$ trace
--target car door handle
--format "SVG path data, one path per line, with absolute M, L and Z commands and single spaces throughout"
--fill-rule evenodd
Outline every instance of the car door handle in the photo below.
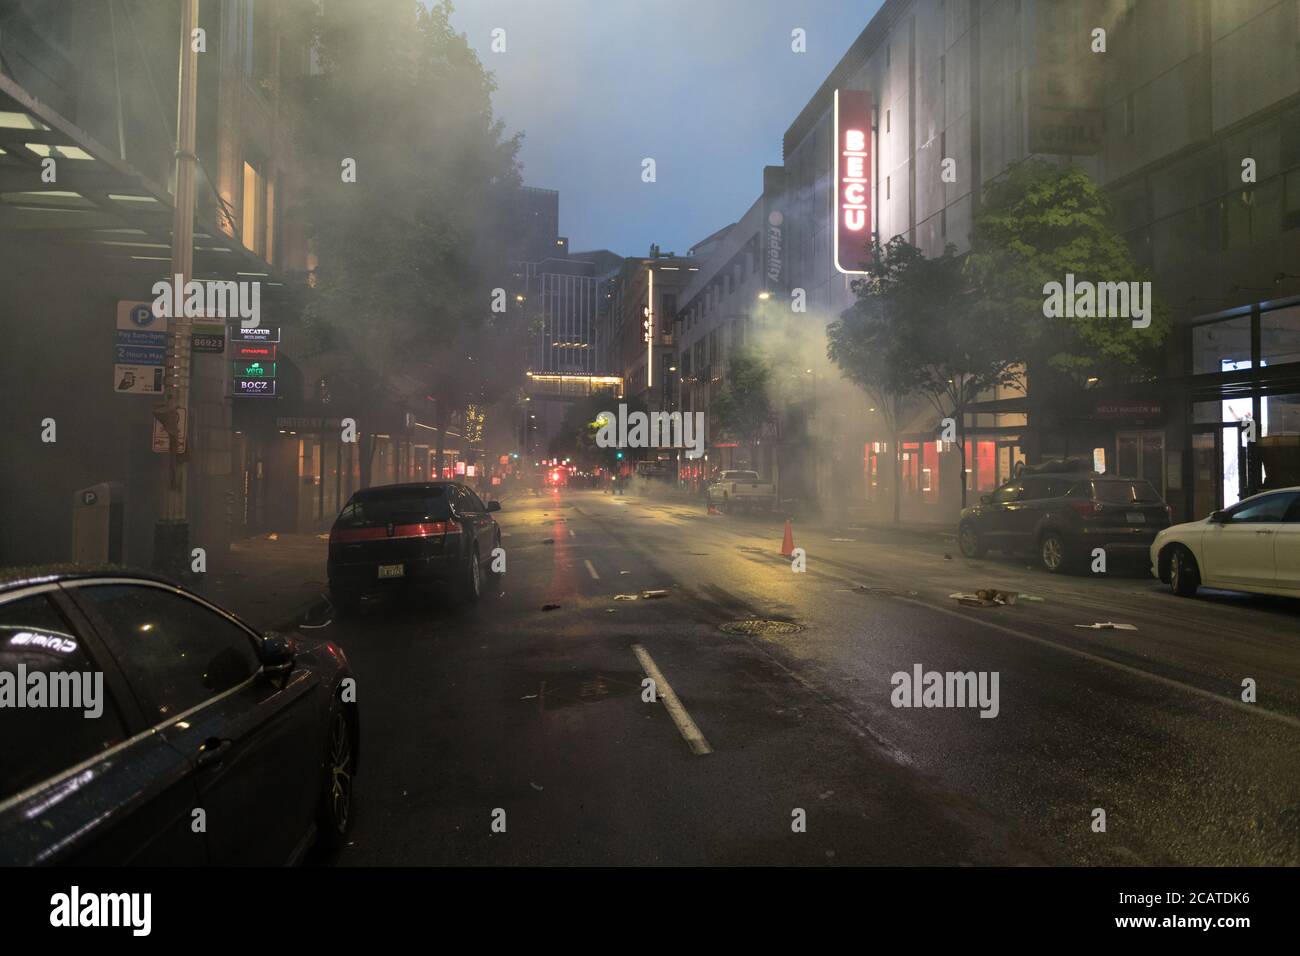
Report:
M 200 747 L 195 758 L 196 766 L 201 767 L 217 762 L 225 756 L 232 744 L 232 739 L 209 737 Z

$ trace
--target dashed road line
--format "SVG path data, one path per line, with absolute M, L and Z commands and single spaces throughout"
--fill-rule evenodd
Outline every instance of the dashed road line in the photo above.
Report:
M 657 696 L 663 703 L 682 736 L 695 755 L 706 755 L 712 753 L 712 748 L 677 697 L 651 657 L 640 644 L 631 646 L 633 651 L 647 676 L 654 681 Z
M 590 575 L 593 580 L 599 580 L 600 576 L 589 559 L 584 559 L 584 563 Z

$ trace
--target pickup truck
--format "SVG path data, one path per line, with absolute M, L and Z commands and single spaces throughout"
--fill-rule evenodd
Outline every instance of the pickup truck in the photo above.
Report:
M 717 508 L 727 513 L 738 511 L 749 512 L 753 510 L 770 510 L 774 505 L 776 498 L 774 484 L 762 482 L 756 471 L 736 470 L 722 471 L 716 481 L 707 487 L 708 506 Z

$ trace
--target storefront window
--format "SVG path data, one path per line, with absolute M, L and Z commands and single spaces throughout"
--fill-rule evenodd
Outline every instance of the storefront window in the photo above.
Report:
M 1251 353 L 1251 322 L 1249 314 L 1232 319 L 1195 326 L 1192 331 L 1193 374 L 1210 374 L 1250 367 Z
M 904 490 L 909 494 L 916 494 L 920 489 L 920 442 L 905 442 L 901 444 L 902 454 L 902 482 Z
M 1260 317 L 1261 359 L 1262 365 L 1269 366 L 1300 362 L 1300 305 L 1287 308 L 1263 312 Z
M 967 468 L 966 485 L 968 491 L 989 491 L 997 486 L 997 454 L 996 443 L 992 441 L 980 441 L 968 439 L 965 444 L 966 470 Z
M 1262 472 L 1262 488 L 1288 487 L 1300 484 L 1300 394 L 1261 397 L 1261 434 L 1259 453 Z

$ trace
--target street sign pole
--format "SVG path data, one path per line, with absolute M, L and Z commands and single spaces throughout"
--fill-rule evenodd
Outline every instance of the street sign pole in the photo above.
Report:
M 179 577 L 189 568 L 189 529 L 187 513 L 187 469 L 188 447 L 184 457 L 178 454 L 176 425 L 183 412 L 188 417 L 190 382 L 190 352 L 191 320 L 182 314 L 171 317 L 164 380 L 164 403 L 154 411 L 172 438 L 159 521 L 155 530 L 154 565 L 158 569 Z M 193 38 L 198 19 L 198 0 L 181 0 L 181 22 L 174 208 L 172 230 L 171 281 L 183 283 L 177 299 L 183 299 L 183 284 L 192 278 L 196 149 L 197 55 Z M 195 436 L 191 434 L 186 437 L 190 443 Z

